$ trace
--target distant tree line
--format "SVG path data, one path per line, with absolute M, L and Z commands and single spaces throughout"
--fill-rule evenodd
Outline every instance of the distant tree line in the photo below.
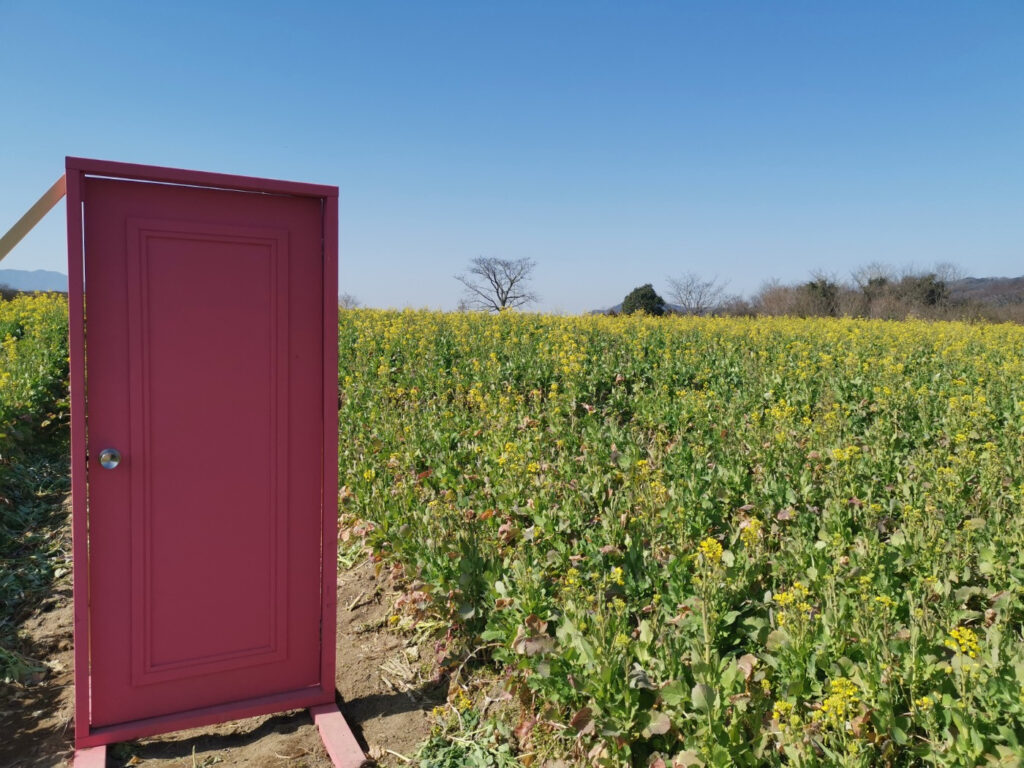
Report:
M 907 318 L 977 320 L 1024 323 L 1024 279 L 964 279 L 953 265 L 941 264 L 930 270 L 898 270 L 874 262 L 854 271 L 846 281 L 825 273 L 813 273 L 808 280 L 787 285 L 777 280 L 769 281 L 749 299 L 726 293 L 726 285 L 716 278 L 706 279 L 694 273 L 667 279 L 669 302 L 660 297 L 651 284 L 645 284 L 627 294 L 619 311 L 626 314 L 642 311 L 650 315 L 668 314 L 819 317 L 857 317 L 899 320 Z
M 899 274 L 884 265 L 872 264 L 854 271 L 847 282 L 823 273 L 814 273 L 811 280 L 793 285 L 785 285 L 775 281 L 765 284 L 749 303 L 748 311 L 755 314 L 772 315 L 867 317 L 885 319 L 904 319 L 910 317 L 941 319 L 961 318 L 978 310 L 952 298 L 952 286 L 961 276 L 952 265 L 940 265 L 929 271 L 905 271 Z
M 610 314 L 643 312 L 654 317 L 669 314 L 754 316 L 857 317 L 886 319 L 925 318 L 1024 322 L 1024 277 L 1009 279 L 963 278 L 955 266 L 943 263 L 929 270 L 906 269 L 899 271 L 877 262 L 854 270 L 846 281 L 824 272 L 812 273 L 807 281 L 786 284 L 774 279 L 749 298 L 727 292 L 727 283 L 692 272 L 667 279 L 666 301 L 649 282 L 630 291 Z M 464 273 L 454 276 L 464 289 L 459 309 L 497 312 L 529 306 L 537 301 L 537 295 L 530 286 L 537 263 L 531 259 L 507 259 L 480 257 L 472 259 Z

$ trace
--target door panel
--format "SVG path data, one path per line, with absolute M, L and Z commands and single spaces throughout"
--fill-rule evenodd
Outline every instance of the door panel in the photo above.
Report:
M 319 200 L 86 177 L 84 197 L 92 725 L 103 726 L 315 686 L 320 683 L 320 554 L 322 487 L 322 206 Z M 99 466 L 98 453 L 111 446 L 123 452 L 121 464 L 110 471 Z

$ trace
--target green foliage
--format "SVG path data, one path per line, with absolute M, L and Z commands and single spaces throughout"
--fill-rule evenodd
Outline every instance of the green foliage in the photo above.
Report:
M 350 538 L 358 534 L 406 585 L 399 616 L 447 628 L 438 650 L 454 662 L 479 702 L 495 679 L 509 695 L 496 710 L 463 698 L 421 753 L 423 765 L 502 765 L 560 759 L 570 765 L 803 766 L 1014 765 L 1024 742 L 1024 403 L 1024 329 L 1014 326 L 836 320 L 494 316 L 355 310 L 343 313 L 340 329 L 342 515 Z M 60 300 L 34 298 L 0 304 L 0 428 L 2 632 L 6 648 L 28 601 L 46 588 L 61 562 L 55 501 L 65 492 L 66 308 Z M 9 650 L 0 654 L 5 677 L 24 673 L 31 662 Z
M 665 302 L 655 291 L 649 282 L 632 290 L 624 299 L 622 305 L 622 314 L 628 315 L 642 312 L 652 316 L 662 316 L 665 312 Z
M 838 320 L 485 316 L 353 311 L 341 322 L 341 463 L 344 519 L 408 584 L 404 612 L 446 623 L 449 658 L 472 652 L 478 675 L 500 680 L 514 695 L 516 734 L 492 737 L 488 754 L 506 742 L 519 756 L 591 765 L 832 766 L 996 765 L 1019 754 L 1024 736 L 1024 464 L 1024 328 Z M 432 745 L 433 755 L 467 755 L 477 726 L 452 726 Z
M 67 307 L 64 298 L 51 295 L 23 295 L 0 303 L 0 606 L 0 679 L 21 679 L 34 671 L 34 662 L 16 652 L 16 628 L 27 607 L 48 589 L 59 569 L 62 546 L 59 533 L 62 521 L 60 504 L 68 490 L 67 465 Z
M 807 299 L 809 306 L 805 314 L 813 316 L 826 316 L 833 317 L 838 314 L 840 287 L 837 283 L 824 277 L 816 277 L 815 279 L 804 284 L 801 288 Z
M 516 757 L 510 746 L 510 734 L 498 724 L 491 722 L 482 722 L 477 710 L 468 710 L 459 714 L 457 719 L 449 720 L 449 728 L 436 728 L 430 739 L 419 750 L 416 763 L 421 768 L 516 768 L 522 764 Z
M 949 300 L 950 290 L 946 282 L 933 273 L 928 273 L 923 275 L 913 275 L 902 278 L 896 288 L 898 295 L 916 304 L 927 307 L 934 307 L 945 303 Z

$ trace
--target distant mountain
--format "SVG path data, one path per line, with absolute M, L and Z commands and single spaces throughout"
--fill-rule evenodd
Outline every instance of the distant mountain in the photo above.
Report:
M 68 276 L 58 272 L 46 270 L 34 270 L 0 269 L 0 285 L 6 285 L 11 288 L 22 291 L 51 291 L 68 292 Z
M 979 278 L 969 277 L 950 282 L 950 298 L 956 301 L 970 301 L 990 305 L 1018 304 L 1024 302 L 1024 276 L 1011 278 L 1001 277 Z

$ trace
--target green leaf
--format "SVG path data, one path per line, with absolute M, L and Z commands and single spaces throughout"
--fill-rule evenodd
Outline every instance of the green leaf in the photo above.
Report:
M 714 689 L 704 684 L 699 683 L 693 686 L 691 690 L 691 702 L 694 709 L 698 711 L 705 712 L 709 711 L 713 705 L 715 696 Z
M 672 762 L 673 768 L 703 768 L 705 764 L 696 751 L 688 749 L 675 754 Z
M 674 679 L 661 688 L 660 693 L 663 702 L 669 706 L 676 706 L 683 702 L 687 694 L 683 683 Z
M 765 642 L 766 648 L 772 652 L 777 651 L 786 645 L 789 640 L 789 636 L 785 631 L 776 629 L 770 632 Z
M 663 712 L 651 712 L 649 715 L 649 721 L 647 727 L 643 730 L 650 735 L 662 735 L 666 733 L 671 729 L 672 723 L 668 715 Z

